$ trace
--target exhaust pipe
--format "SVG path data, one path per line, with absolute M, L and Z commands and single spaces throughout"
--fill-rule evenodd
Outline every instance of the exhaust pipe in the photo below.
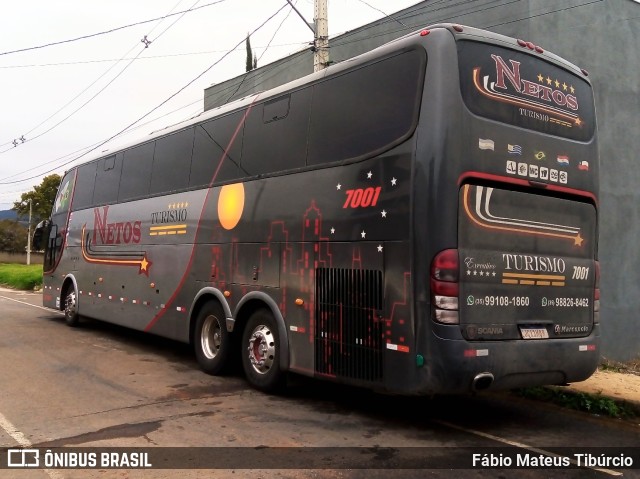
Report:
M 493 374 L 488 372 L 484 372 L 476 375 L 473 380 L 471 387 L 472 391 L 476 392 L 485 390 L 489 388 L 493 382 L 494 378 Z

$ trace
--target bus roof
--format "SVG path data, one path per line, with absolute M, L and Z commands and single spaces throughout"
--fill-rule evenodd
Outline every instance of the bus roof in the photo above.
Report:
M 512 48 L 524 50 L 541 57 L 566 69 L 590 83 L 586 71 L 556 55 L 528 42 L 478 28 L 449 23 L 439 23 L 417 30 L 382 45 L 374 49 L 300 78 L 266 91 L 255 92 L 221 106 L 200 113 L 188 119 L 155 130 L 148 134 L 118 145 L 112 149 L 105 149 L 91 156 L 85 161 L 74 167 L 112 155 L 130 148 L 182 130 L 198 123 L 236 111 L 253 103 L 258 99 L 262 101 L 276 97 L 286 92 L 291 92 L 319 81 L 329 76 L 335 75 L 352 68 L 386 56 L 394 52 L 408 48 L 414 45 L 421 45 L 420 38 L 426 36 L 423 32 L 432 32 L 436 30 L 445 29 L 451 33 L 458 39 L 467 39 L 498 44 Z

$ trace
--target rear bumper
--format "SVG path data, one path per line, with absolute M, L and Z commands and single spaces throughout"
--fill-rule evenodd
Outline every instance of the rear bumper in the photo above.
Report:
M 538 340 L 468 341 L 461 339 L 446 339 L 434 333 L 430 339 L 428 347 L 432 354 L 425 355 L 425 367 L 419 371 L 419 393 L 466 393 L 474 391 L 506 389 L 555 384 L 565 384 L 584 380 L 591 376 L 596 369 L 600 359 L 600 325 L 596 325 L 588 337 Z

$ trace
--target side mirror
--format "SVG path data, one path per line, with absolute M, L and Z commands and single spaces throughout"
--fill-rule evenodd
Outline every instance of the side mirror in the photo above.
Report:
M 41 250 L 43 245 L 42 242 L 45 230 L 49 227 L 50 223 L 49 220 L 44 220 L 38 223 L 34 231 L 32 241 L 33 249 L 37 250 Z

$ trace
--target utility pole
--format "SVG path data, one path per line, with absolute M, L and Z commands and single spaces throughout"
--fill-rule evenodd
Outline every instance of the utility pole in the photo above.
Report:
M 30 265 L 31 257 L 31 233 L 32 211 L 32 199 L 29 199 L 29 206 L 30 204 L 29 210 L 28 231 L 27 255 L 27 265 Z
M 329 65 L 329 52 L 328 21 L 327 0 L 314 0 L 314 21 L 315 27 L 314 31 L 315 35 L 314 42 L 314 72 L 320 71 Z

